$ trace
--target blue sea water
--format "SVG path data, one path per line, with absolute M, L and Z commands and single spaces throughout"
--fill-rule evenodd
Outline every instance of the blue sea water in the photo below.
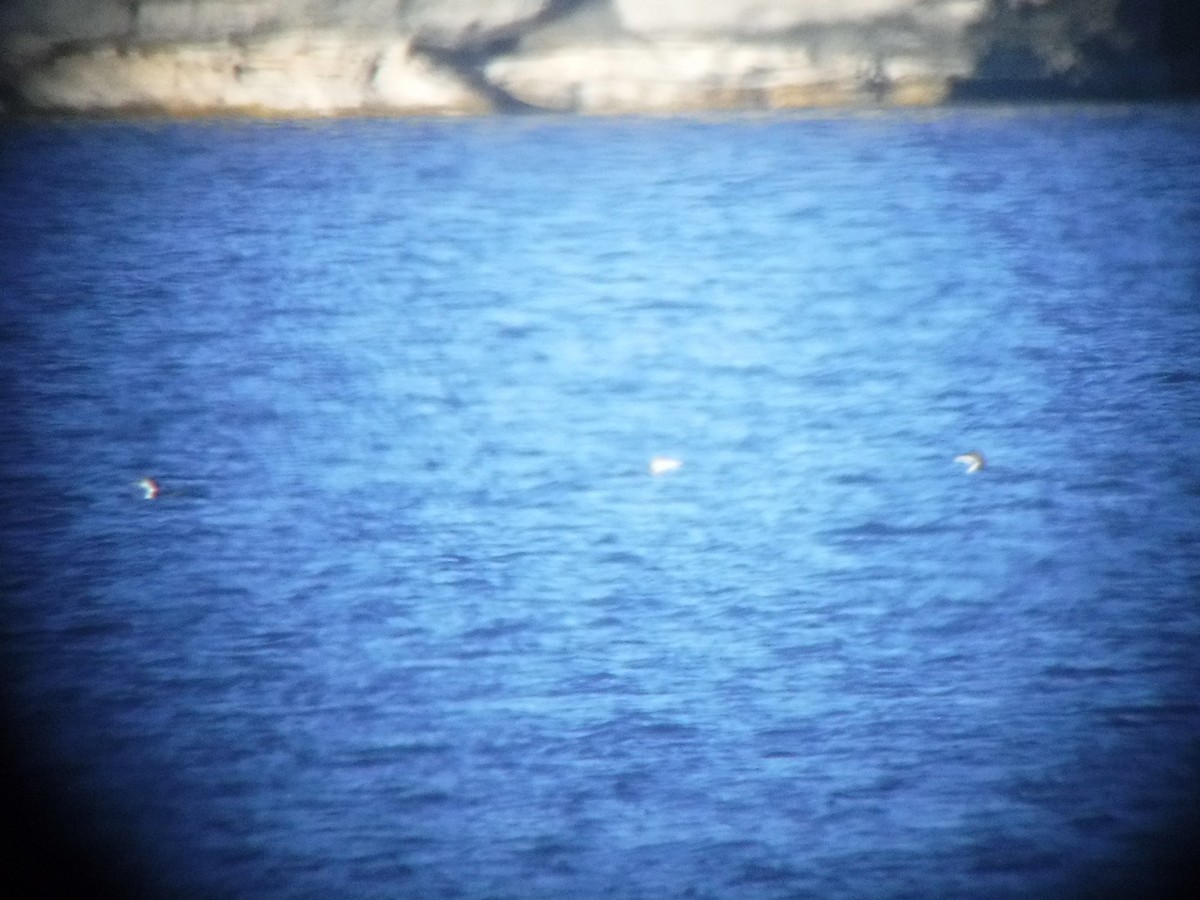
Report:
M 162 895 L 251 898 L 896 898 L 1061 896 L 1139 872 L 1196 793 L 1200 747 L 1200 123 L 1195 106 L 898 112 L 794 118 L 5 124 L 0 131 L 0 273 L 6 714 L 37 776 L 114 856 Z M 977 448 L 989 465 L 971 475 L 953 457 Z M 681 459 L 678 471 L 650 475 L 654 455 Z M 149 475 L 163 492 L 148 502 L 135 483 Z

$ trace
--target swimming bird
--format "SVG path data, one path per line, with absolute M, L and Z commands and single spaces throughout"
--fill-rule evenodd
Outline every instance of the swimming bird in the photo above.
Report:
M 676 458 L 664 456 L 655 456 L 650 460 L 649 467 L 649 471 L 651 475 L 657 476 L 678 470 L 683 465 L 682 461 Z
M 160 486 L 154 478 L 148 477 L 144 477 L 137 482 L 137 486 L 143 490 L 145 500 L 152 500 L 157 498 L 161 490 Z
M 953 461 L 966 465 L 966 473 L 970 474 L 976 472 L 985 467 L 986 462 L 982 453 L 978 451 L 970 451 L 970 452 L 956 456 Z

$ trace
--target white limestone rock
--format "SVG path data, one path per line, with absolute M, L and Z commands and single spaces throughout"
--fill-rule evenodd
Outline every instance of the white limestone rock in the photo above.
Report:
M 484 70 L 490 80 L 523 102 L 552 109 L 585 112 L 681 111 L 711 108 L 771 108 L 870 103 L 934 103 L 946 98 L 952 79 L 968 75 L 975 60 L 965 30 L 983 0 L 904 0 L 903 4 L 887 0 L 889 10 L 902 7 L 920 12 L 876 21 L 838 22 L 833 9 L 884 10 L 884 0 L 844 4 L 801 4 L 732 2 L 723 6 L 651 2 L 639 11 L 656 10 L 679 13 L 678 20 L 657 19 L 657 23 L 680 32 L 633 35 L 626 32 L 590 40 L 576 32 L 571 40 L 524 40 L 517 53 L 493 59 Z M 765 29 L 769 20 L 772 28 L 790 25 L 776 34 L 748 35 L 742 26 L 755 21 Z M 687 33 L 681 22 L 702 23 L 705 10 L 713 14 L 704 27 L 716 29 L 710 33 Z M 752 13 L 769 9 L 789 17 L 755 19 Z M 739 26 L 718 17 L 738 12 L 748 15 Z M 808 24 L 799 29 L 800 13 Z M 830 21 L 816 21 L 827 12 Z
M 81 41 L 119 40 L 140 43 L 201 43 L 306 29 L 330 29 L 365 34 L 411 35 L 449 49 L 475 45 L 510 35 L 547 12 L 554 0 L 329 0 L 76 0 L 0 0 L 0 34 L 28 44 L 32 38 L 56 44 Z
M 727 0 L 719 3 L 678 0 L 613 0 L 618 33 L 600 33 L 594 38 L 559 27 L 572 40 L 525 38 L 517 53 L 493 59 L 485 69 L 488 79 L 523 102 L 552 109 L 585 112 L 647 112 L 723 108 L 783 108 L 818 105 L 939 102 L 948 93 L 951 79 L 969 74 L 973 61 L 966 28 L 986 12 L 986 0 Z
M 781 87 L 844 84 L 853 93 L 870 73 L 871 59 L 851 53 L 827 54 L 818 60 L 807 47 L 786 44 L 684 39 L 652 42 L 628 40 L 582 47 L 566 47 L 535 54 L 524 54 L 494 61 L 485 69 L 488 77 L 518 99 L 536 106 L 589 113 L 632 112 L 665 112 L 712 108 L 763 107 L 785 105 L 773 99 Z
M 865 24 L 882 18 L 914 15 L 926 18 L 935 17 L 959 22 L 960 27 L 981 17 L 986 12 L 987 0 L 612 0 L 622 25 L 631 32 L 645 36 L 714 35 L 778 35 L 806 27 L 850 23 Z
M 218 112 L 323 116 L 384 109 L 399 113 L 457 113 L 485 111 L 487 103 L 460 78 L 410 54 L 408 41 L 367 41 L 333 32 L 289 32 L 249 43 L 214 43 L 149 47 L 119 51 L 110 47 L 62 56 L 32 73 L 22 85 L 22 101 L 29 108 L 88 112 L 142 110 L 187 114 Z
M 176 112 L 225 111 L 318 115 L 372 110 L 398 112 L 479 112 L 506 105 L 504 94 L 535 107 L 586 112 L 652 112 L 726 108 L 769 108 L 862 103 L 933 103 L 943 100 L 956 80 L 1101 78 L 1104 67 L 1081 49 L 1080 33 L 1117 48 L 1133 45 L 1115 18 L 1116 0 L 1015 0 L 999 7 L 990 0 L 391 0 L 0 0 L 0 96 L 13 110 L 112 111 L 142 108 Z

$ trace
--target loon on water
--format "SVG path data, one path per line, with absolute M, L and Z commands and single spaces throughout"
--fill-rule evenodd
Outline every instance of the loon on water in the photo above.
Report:
M 953 461 L 966 465 L 966 473 L 970 474 L 978 471 L 985 467 L 985 460 L 983 454 L 978 451 L 972 451 L 967 453 L 956 456 Z

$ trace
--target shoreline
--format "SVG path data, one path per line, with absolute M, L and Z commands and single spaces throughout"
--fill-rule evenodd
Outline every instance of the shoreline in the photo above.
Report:
M 1199 95 L 1173 95 L 1152 97 L 1027 99 L 1011 98 L 951 100 L 927 104 L 834 104 L 765 109 L 759 108 L 695 108 L 675 110 L 568 112 L 549 110 L 526 110 L 515 112 L 479 112 L 469 113 L 403 112 L 383 108 L 322 112 L 214 108 L 182 112 L 159 108 L 133 108 L 106 110 L 0 110 L 0 127 L 13 124 L 70 123 L 246 123 L 316 125 L 346 121 L 470 123 L 499 120 L 560 122 L 647 121 L 691 120 L 715 122 L 859 117 L 866 118 L 908 114 L 935 118 L 962 113 L 1008 115 L 1020 113 L 1051 114 L 1067 109 L 1113 115 L 1136 108 L 1180 109 L 1200 106 Z

